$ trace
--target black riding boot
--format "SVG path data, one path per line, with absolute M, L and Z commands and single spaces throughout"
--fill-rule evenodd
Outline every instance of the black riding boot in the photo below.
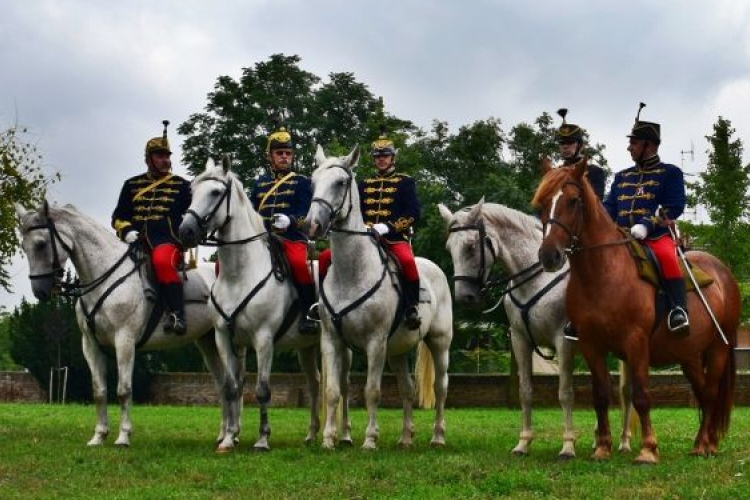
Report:
M 689 335 L 689 320 L 687 310 L 687 301 L 685 284 L 683 278 L 665 279 L 665 287 L 670 303 L 671 309 L 668 316 L 668 326 L 670 331 L 680 336 L 685 336 Z
M 419 278 L 415 281 L 410 281 L 405 283 L 404 294 L 405 304 L 404 322 L 408 329 L 417 329 L 421 326 L 421 321 L 418 310 L 419 300 Z
M 187 329 L 186 326 L 184 302 L 184 293 L 182 283 L 172 283 L 161 286 L 163 291 L 168 310 L 166 316 L 163 329 L 167 332 L 171 332 L 177 335 L 184 335 Z
M 310 309 L 316 301 L 314 284 L 307 284 L 305 285 L 298 285 L 297 290 L 298 288 L 300 311 L 300 317 L 298 327 L 299 332 L 303 334 L 315 334 L 319 333 L 318 322 L 308 317 L 308 313 Z
M 564 337 L 569 340 L 573 341 L 577 341 L 579 340 L 577 331 L 569 320 L 565 325 L 563 329 Z

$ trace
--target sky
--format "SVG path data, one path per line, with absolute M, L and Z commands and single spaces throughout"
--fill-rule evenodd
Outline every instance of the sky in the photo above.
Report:
M 614 172 L 631 165 L 626 141 L 640 101 L 647 104 L 640 118 L 662 124 L 661 158 L 694 174 L 705 169 L 708 136 L 719 116 L 729 119 L 743 145 L 750 141 L 750 2 L 733 0 L 604 0 L 530 1 L 490 0 L 383 0 L 375 2 L 320 0 L 178 0 L 105 2 L 90 0 L 0 0 L 0 127 L 22 125 L 43 156 L 47 173 L 59 172 L 63 179 L 48 191 L 50 202 L 71 203 L 107 226 L 124 179 L 145 171 L 142 154 L 146 140 L 161 133 L 161 120 L 170 119 L 176 174 L 187 174 L 179 164 L 181 139 L 173 130 L 193 113 L 203 112 L 218 76 L 240 77 L 242 71 L 279 53 L 301 57 L 300 67 L 326 80 L 329 73 L 350 72 L 375 95 L 383 97 L 387 111 L 428 131 L 434 120 L 446 121 L 454 133 L 461 126 L 492 117 L 500 118 L 506 132 L 519 122 L 531 123 L 543 113 L 569 108 L 568 120 L 587 128 L 592 142 L 606 145 L 605 156 Z M 0 308 L 12 309 L 25 297 L 32 302 L 26 259 L 18 255 L 11 266 L 14 294 L 0 290 Z

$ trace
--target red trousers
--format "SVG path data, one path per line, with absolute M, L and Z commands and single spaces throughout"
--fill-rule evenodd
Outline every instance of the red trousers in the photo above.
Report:
M 662 276 L 666 279 L 681 278 L 682 274 L 679 265 L 676 250 L 676 242 L 667 234 L 655 239 L 647 239 L 643 241 L 654 253 L 662 269 Z
M 392 243 L 388 242 L 389 249 L 394 253 L 402 268 L 404 276 L 407 281 L 415 281 L 419 279 L 417 267 L 411 247 L 407 242 L 396 242 Z M 320 253 L 318 258 L 319 266 L 319 275 L 321 279 L 325 277 L 331 262 L 331 253 L 330 249 L 325 249 Z
M 282 239 L 283 248 L 291 269 L 292 276 L 295 283 L 301 285 L 313 284 L 314 282 L 308 263 L 307 243 L 303 241 L 294 241 Z
M 176 245 L 169 243 L 157 245 L 151 252 L 151 258 L 154 269 L 157 282 L 161 284 L 165 284 L 182 283 L 178 273 L 178 266 L 182 259 L 182 254 Z

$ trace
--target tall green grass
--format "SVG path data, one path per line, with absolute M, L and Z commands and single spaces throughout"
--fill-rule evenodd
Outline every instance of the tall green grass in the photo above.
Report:
M 215 455 L 212 443 L 218 431 L 219 409 L 208 407 L 135 407 L 132 412 L 134 427 L 131 448 L 118 449 L 113 446 L 119 417 L 118 407 L 110 407 L 111 433 L 107 445 L 92 450 L 84 444 L 92 436 L 95 419 L 93 407 L 20 404 L 0 404 L 0 499 L 90 498 L 95 499 L 180 499 L 393 498 L 440 499 L 487 498 L 728 499 L 748 498 L 750 490 L 750 408 L 735 409 L 732 425 L 717 457 L 707 459 L 688 456 L 697 427 L 697 412 L 693 409 L 657 409 L 651 414 L 660 443 L 661 461 L 656 467 L 632 465 L 635 452 L 628 456 L 615 454 L 610 462 L 596 463 L 590 460 L 594 415 L 589 409 L 575 412 L 575 424 L 579 433 L 577 460 L 559 462 L 556 456 L 561 446 L 561 412 L 548 408 L 535 411 L 536 437 L 530 457 L 520 458 L 509 455 L 518 435 L 519 411 L 502 409 L 447 410 L 447 446 L 443 449 L 430 449 L 432 411 L 416 411 L 417 441 L 412 449 L 401 449 L 396 445 L 400 432 L 400 410 L 380 410 L 380 448 L 373 453 L 360 449 L 367 416 L 361 408 L 353 411 L 355 447 L 326 451 L 318 445 L 303 446 L 308 416 L 302 409 L 271 409 L 271 453 L 253 453 L 252 449 L 257 430 L 258 408 L 245 408 L 242 441 L 234 454 Z M 619 419 L 619 412 L 611 413 L 613 423 Z

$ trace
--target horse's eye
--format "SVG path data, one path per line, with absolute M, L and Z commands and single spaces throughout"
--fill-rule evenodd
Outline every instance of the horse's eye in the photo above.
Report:
M 573 197 L 569 199 L 567 203 L 570 208 L 575 208 L 580 202 L 581 201 L 579 197 Z
M 36 252 L 41 252 L 46 249 L 47 245 L 47 241 L 45 240 L 39 240 L 34 244 L 34 248 Z
M 211 191 L 211 195 L 212 197 L 216 197 L 220 196 L 223 190 L 224 189 L 218 188 L 216 188 Z

